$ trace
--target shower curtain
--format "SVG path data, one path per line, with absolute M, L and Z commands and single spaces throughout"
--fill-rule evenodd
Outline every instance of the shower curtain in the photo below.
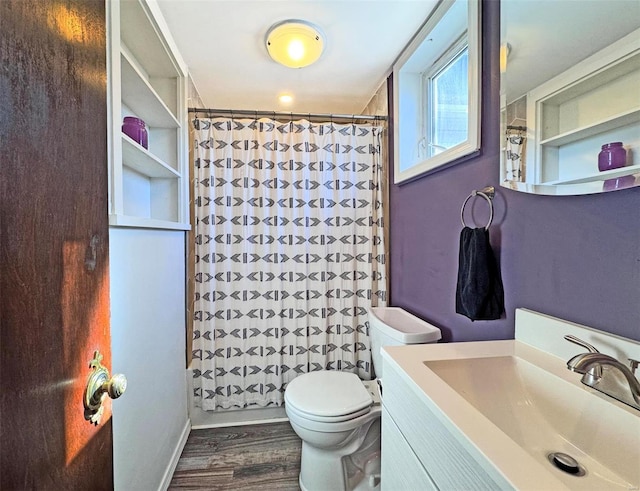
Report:
M 366 308 L 386 303 L 386 284 L 382 205 L 381 127 L 369 124 L 318 124 L 303 120 L 284 123 L 269 119 L 194 119 L 195 210 L 196 216 L 196 286 L 194 312 L 193 367 L 195 404 L 206 410 L 282 405 L 285 385 L 299 374 L 322 369 L 350 371 L 367 380 L 372 375 Z
M 526 163 L 525 159 L 526 155 L 526 129 L 519 127 L 512 127 L 508 126 L 506 131 L 505 140 L 505 156 L 504 160 L 505 172 L 505 177 L 507 181 L 526 182 Z

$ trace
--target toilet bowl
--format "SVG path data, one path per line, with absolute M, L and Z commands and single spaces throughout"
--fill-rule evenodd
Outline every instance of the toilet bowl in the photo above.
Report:
M 397 307 L 370 308 L 368 313 L 374 369 L 379 379 L 371 381 L 362 381 L 353 373 L 322 370 L 301 375 L 289 383 L 285 391 L 285 409 L 293 429 L 302 441 L 302 451 L 299 484 L 303 491 L 358 491 L 377 490 L 380 486 L 380 422 L 381 411 L 379 385 L 382 369 L 379 353 L 382 346 L 407 344 L 420 344 L 436 342 L 442 337 L 439 329 Z

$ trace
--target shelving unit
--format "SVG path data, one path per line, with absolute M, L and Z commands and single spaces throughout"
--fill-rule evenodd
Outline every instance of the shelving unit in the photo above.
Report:
M 553 137 L 540 141 L 540 145 L 551 147 L 558 147 L 604 133 L 608 131 L 623 127 L 640 122 L 640 108 L 635 108 L 627 111 L 623 111 L 616 115 L 582 126 L 576 128 Z
M 526 181 L 532 184 L 576 184 L 607 180 L 640 173 L 640 30 L 636 30 L 610 46 L 592 56 L 528 93 L 527 98 L 527 120 L 535 125 L 534 138 L 528 143 L 527 158 L 533 170 Z M 627 151 L 627 165 L 622 168 L 604 172 L 598 171 L 598 155 L 602 145 L 614 141 L 622 141 Z
M 146 123 L 149 127 L 179 128 L 180 124 L 174 115 L 161 98 L 149 82 L 144 73 L 136 66 L 136 62 L 127 51 L 123 44 L 123 50 L 121 54 L 121 82 L 124 89 L 122 95 L 122 103 L 128 107 L 135 113 L 139 115 Z
M 190 226 L 188 216 L 188 170 L 186 82 L 187 78 L 186 66 L 176 48 L 160 11 L 154 0 L 113 0 L 108 3 L 109 60 L 110 162 L 110 222 L 111 226 L 188 230 Z M 147 127 L 149 144 L 147 150 L 121 132 L 122 121 L 127 115 L 143 119 Z
M 544 184 L 552 185 L 565 184 L 578 184 L 590 182 L 600 181 L 617 178 L 632 174 L 640 173 L 640 164 L 635 164 L 637 165 L 626 166 L 622 168 L 614 169 L 595 173 L 587 174 L 579 178 L 561 180 L 545 182 Z
M 122 159 L 124 165 L 150 178 L 180 178 L 180 173 L 175 169 L 158 158 L 126 135 L 122 133 Z

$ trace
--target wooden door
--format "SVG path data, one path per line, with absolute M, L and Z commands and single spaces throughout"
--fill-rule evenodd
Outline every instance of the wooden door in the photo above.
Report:
M 106 61 L 105 3 L 98 0 L 0 0 L 0 192 L 0 260 L 1 440 L 0 488 L 4 490 L 21 489 L 113 489 L 112 438 L 110 402 L 100 425 L 94 426 L 84 419 L 83 394 L 94 349 L 103 352 L 105 366 L 110 367 L 108 244 L 108 217 Z

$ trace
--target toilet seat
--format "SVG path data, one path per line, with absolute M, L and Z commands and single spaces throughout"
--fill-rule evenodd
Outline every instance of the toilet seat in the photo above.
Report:
M 371 408 L 370 405 L 356 412 L 343 415 L 333 416 L 318 416 L 318 415 L 299 410 L 295 405 L 285 402 L 287 411 L 297 417 L 312 421 L 324 423 L 336 423 L 348 421 L 370 412 Z
M 328 371 L 323 370 L 302 375 L 290 382 L 285 392 L 285 405 L 298 415 L 309 420 L 321 422 L 340 422 L 355 418 L 368 412 L 373 402 L 371 395 L 357 375 L 348 372 Z

